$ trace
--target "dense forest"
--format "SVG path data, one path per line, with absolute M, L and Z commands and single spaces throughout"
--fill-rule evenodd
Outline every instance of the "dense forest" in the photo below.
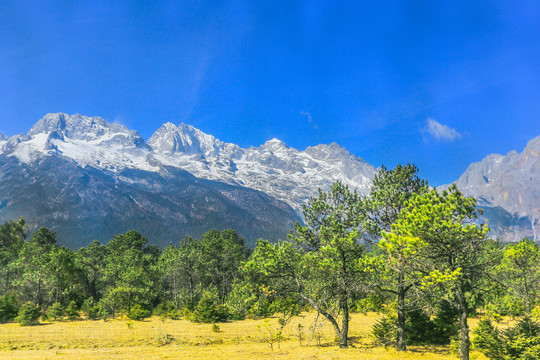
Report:
M 510 245 L 488 238 L 488 225 L 480 223 L 475 199 L 466 197 L 454 186 L 439 193 L 418 177 L 418 169 L 413 165 L 399 166 L 390 170 L 383 167 L 376 177 L 369 196 L 361 197 L 339 182 L 310 200 L 303 210 L 305 224 L 296 224 L 286 240 L 276 244 L 260 239 L 253 250 L 248 248 L 244 239 L 232 230 L 211 230 L 198 239 L 187 237 L 173 242 L 164 249 L 149 244 L 146 238 L 136 231 L 118 235 L 104 245 L 96 241 L 76 251 L 56 245 L 56 232 L 46 228 L 34 229 L 22 219 L 5 223 L 0 228 L 0 322 L 16 321 L 23 325 L 35 325 L 41 320 L 61 321 L 80 319 L 96 320 L 125 316 L 138 321 L 153 314 L 166 318 L 212 323 L 279 314 L 282 324 L 303 310 L 314 310 L 332 324 L 340 347 L 348 347 L 349 317 L 351 312 L 375 311 L 385 314 L 373 328 L 373 336 L 382 345 L 404 350 L 411 344 L 457 344 L 461 359 L 468 359 L 471 345 L 468 317 L 479 314 L 483 316 L 472 337 L 472 344 L 492 359 L 540 359 L 540 325 L 535 319 L 540 318 L 540 247 L 528 238 Z M 518 319 L 513 327 L 499 330 L 497 323 L 503 315 Z

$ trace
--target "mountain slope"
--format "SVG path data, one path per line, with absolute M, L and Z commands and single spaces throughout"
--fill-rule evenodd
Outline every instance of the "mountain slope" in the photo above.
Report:
M 511 151 L 506 156 L 497 154 L 488 155 L 480 162 L 472 163 L 456 182 L 459 189 L 467 195 L 476 197 L 482 207 L 486 208 L 486 218 L 491 219 L 490 227 L 498 228 L 502 237 L 508 240 L 518 240 L 523 236 L 530 236 L 538 240 L 540 235 L 540 136 L 530 140 L 522 152 Z
M 274 240 L 285 237 L 295 220 L 299 220 L 291 208 L 259 192 L 253 190 L 196 178 L 181 169 L 169 168 L 160 173 L 131 169 L 126 169 L 117 173 L 106 173 L 89 166 L 82 168 L 70 161 L 54 156 L 44 157 L 30 164 L 22 163 L 14 157 L 0 156 L 0 222 L 22 216 L 40 226 L 47 226 L 57 230 L 60 244 L 75 248 L 86 245 L 93 240 L 107 241 L 115 235 L 133 229 L 140 231 L 154 243 L 164 246 L 186 235 L 199 236 L 212 229 L 234 228 L 247 239 L 250 245 L 254 245 L 255 240 L 261 237 Z

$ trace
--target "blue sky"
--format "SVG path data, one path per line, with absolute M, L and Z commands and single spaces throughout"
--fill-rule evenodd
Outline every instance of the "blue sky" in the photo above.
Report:
M 0 131 L 8 135 L 25 132 L 47 112 L 61 112 L 100 116 L 138 130 L 146 140 L 165 121 L 189 123 L 224 141 L 255 147 L 276 136 L 297 149 L 334 141 L 376 166 L 414 162 L 433 186 L 455 181 L 471 162 L 478 161 L 491 152 L 506 153 L 514 148 L 520 152 L 531 138 L 540 135 L 540 3 L 532 1 L 315 1 L 173 1 L 169 2 L 79 1 L 4 1 L 0 3 Z

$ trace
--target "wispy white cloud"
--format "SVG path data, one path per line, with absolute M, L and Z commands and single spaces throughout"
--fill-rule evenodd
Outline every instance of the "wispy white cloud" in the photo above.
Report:
M 311 125 L 312 121 L 312 115 L 308 112 L 302 110 L 300 113 L 302 115 L 307 116 L 308 120 L 308 121 Z
M 456 130 L 446 125 L 442 124 L 431 118 L 428 117 L 426 127 L 422 128 L 422 132 L 430 135 L 439 141 L 451 142 L 462 138 L 462 134 Z
M 313 124 L 313 119 L 311 113 L 310 113 L 306 111 L 302 110 L 301 109 L 300 114 L 307 117 L 308 123 L 312 125 L 314 127 L 312 128 L 318 129 L 318 125 Z

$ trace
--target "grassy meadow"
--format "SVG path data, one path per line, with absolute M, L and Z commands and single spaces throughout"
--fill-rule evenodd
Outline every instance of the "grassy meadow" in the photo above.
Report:
M 205 359 L 366 359 L 395 360 L 418 359 L 432 360 L 457 359 L 448 346 L 428 347 L 411 347 L 406 353 L 399 353 L 394 350 L 373 345 L 370 333 L 370 328 L 380 315 L 373 314 L 353 314 L 351 321 L 351 346 L 347 349 L 339 349 L 334 340 L 334 334 L 330 324 L 320 319 L 314 336 L 311 329 L 316 317 L 316 313 L 306 313 L 292 319 L 283 330 L 283 339 L 278 343 L 275 339 L 272 345 L 270 332 L 275 333 L 279 326 L 277 318 L 236 321 L 219 324 L 219 332 L 215 331 L 211 324 L 197 324 L 182 320 L 161 320 L 157 317 L 152 317 L 143 321 L 130 321 L 119 319 L 104 321 L 42 322 L 40 326 L 22 327 L 17 323 L 0 324 L 0 359 Z M 473 353 L 471 358 L 486 359 L 482 354 Z M 302 325 L 302 345 L 299 341 L 299 324 Z M 476 322 L 472 319 L 473 327 Z

